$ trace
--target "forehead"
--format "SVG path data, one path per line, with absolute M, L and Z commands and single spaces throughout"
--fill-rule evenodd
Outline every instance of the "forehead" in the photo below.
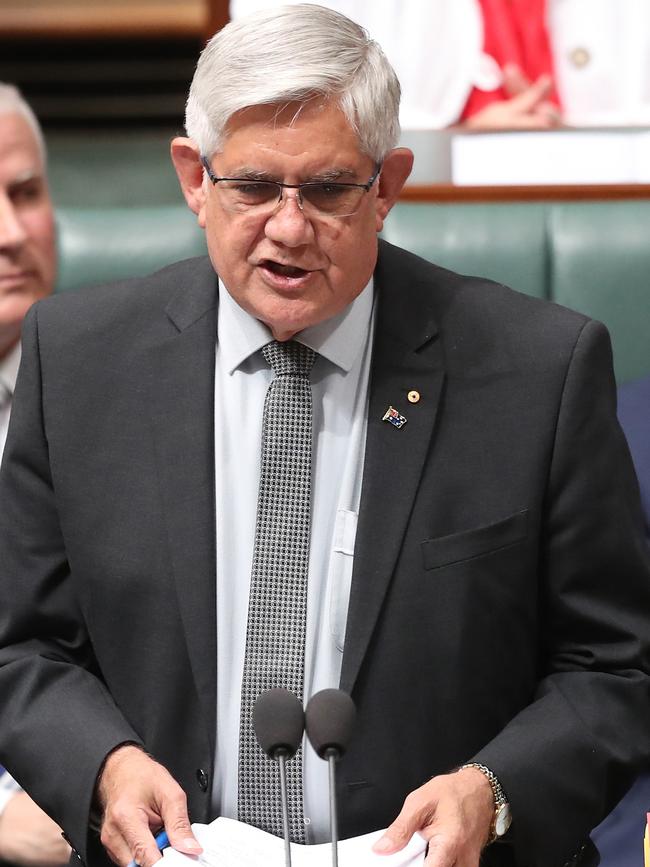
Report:
M 226 137 L 220 153 L 232 168 L 238 165 L 298 172 L 302 173 L 332 168 L 358 169 L 373 161 L 361 152 L 357 135 L 340 108 L 332 102 L 311 101 L 306 103 L 289 103 L 281 106 L 273 105 L 254 106 L 241 110 L 231 117 L 226 127 Z
M 43 166 L 39 147 L 32 130 L 26 119 L 21 114 L 13 113 L 0 113 L 0 184 L 5 185 L 29 176 L 43 174 Z

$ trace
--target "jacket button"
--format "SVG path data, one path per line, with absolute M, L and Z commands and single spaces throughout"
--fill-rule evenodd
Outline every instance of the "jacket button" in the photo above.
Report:
M 207 774 L 204 770 L 199 768 L 196 772 L 197 781 L 200 788 L 203 792 L 206 792 L 208 788 L 209 779 Z

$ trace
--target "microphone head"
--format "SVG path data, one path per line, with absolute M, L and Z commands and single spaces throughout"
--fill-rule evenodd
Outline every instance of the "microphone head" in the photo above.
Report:
M 321 758 L 325 758 L 329 750 L 339 758 L 344 754 L 351 738 L 356 715 L 355 705 L 348 694 L 338 689 L 325 689 L 314 695 L 309 701 L 305 712 L 306 732 L 312 747 Z
M 274 688 L 260 693 L 253 706 L 253 726 L 258 742 L 265 753 L 274 760 L 281 752 L 290 757 L 295 754 L 301 742 L 304 729 L 304 713 L 301 701 L 293 694 L 284 688 Z

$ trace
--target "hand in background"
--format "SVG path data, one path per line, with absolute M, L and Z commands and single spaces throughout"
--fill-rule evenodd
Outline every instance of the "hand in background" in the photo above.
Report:
M 26 793 L 21 791 L 11 797 L 0 816 L 0 858 L 22 867 L 57 867 L 68 862 L 70 854 L 70 848 L 61 835 L 61 830 Z
M 548 75 L 541 76 L 534 82 L 530 82 L 517 66 L 509 65 L 503 69 L 503 87 L 511 98 L 493 103 L 471 117 L 464 124 L 467 129 L 482 130 L 507 129 L 551 129 L 561 126 L 561 117 L 558 107 L 548 99 L 552 89 L 552 81 Z
M 474 768 L 466 768 L 450 774 L 435 777 L 424 785 L 407 796 L 400 814 L 373 848 L 378 854 L 391 854 L 402 849 L 417 831 L 428 841 L 428 852 L 424 867 L 478 867 L 481 852 L 488 840 L 494 813 L 494 798 L 490 784 L 482 772 Z
M 99 778 L 96 795 L 103 812 L 101 831 L 101 841 L 115 864 L 126 865 L 133 859 L 142 867 L 149 867 L 161 858 L 153 834 L 165 827 L 171 846 L 183 853 L 197 855 L 202 851 L 191 830 L 185 793 L 165 768 L 156 762 L 137 746 L 125 745 L 117 749 L 108 756 Z

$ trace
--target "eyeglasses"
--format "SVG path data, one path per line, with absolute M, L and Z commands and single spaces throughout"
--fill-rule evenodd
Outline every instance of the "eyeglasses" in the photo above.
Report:
M 351 216 L 359 209 L 363 195 L 371 189 L 381 170 L 381 164 L 377 164 L 375 172 L 366 184 L 335 182 L 307 182 L 299 184 L 292 184 L 248 178 L 228 178 L 216 176 L 210 166 L 207 157 L 202 154 L 201 161 L 211 182 L 220 190 L 222 204 L 225 209 L 233 212 L 261 216 L 270 216 L 282 202 L 284 196 L 283 189 L 296 189 L 295 199 L 305 216 L 321 216 L 340 217 Z

